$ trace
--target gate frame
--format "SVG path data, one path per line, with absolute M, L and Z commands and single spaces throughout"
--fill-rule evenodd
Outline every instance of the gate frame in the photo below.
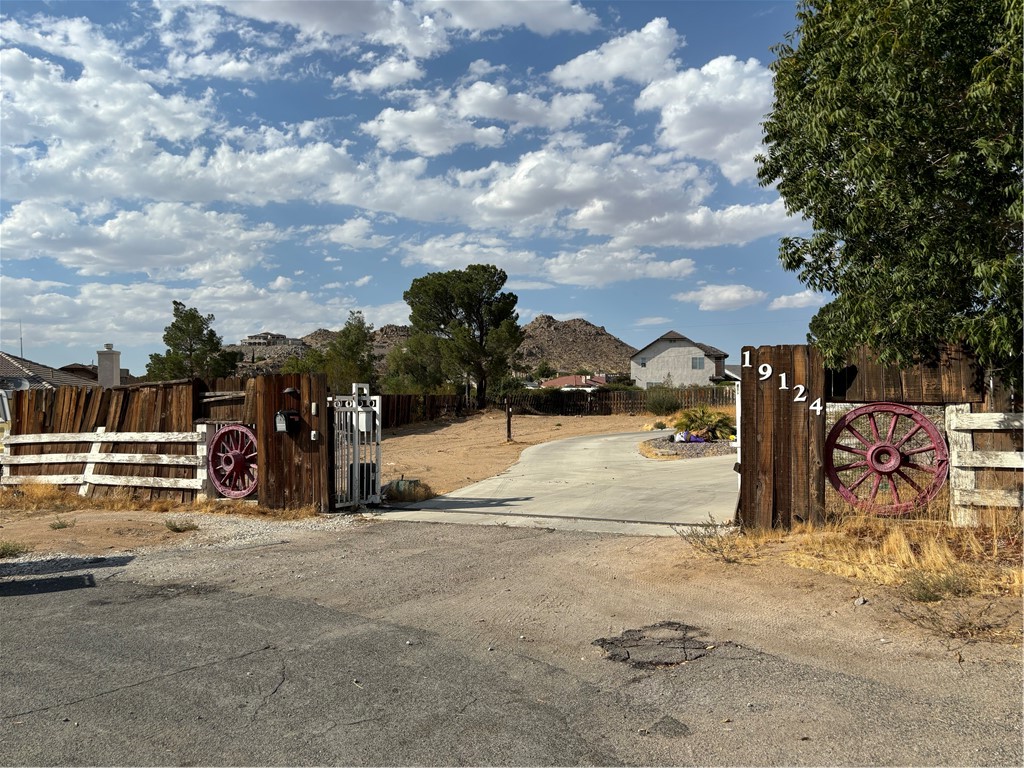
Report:
M 370 396 L 368 383 L 352 383 L 352 395 L 345 396 L 335 395 L 327 399 L 333 413 L 331 438 L 333 466 L 333 484 L 331 490 L 331 509 L 349 509 L 366 505 L 378 505 L 381 501 L 381 396 Z

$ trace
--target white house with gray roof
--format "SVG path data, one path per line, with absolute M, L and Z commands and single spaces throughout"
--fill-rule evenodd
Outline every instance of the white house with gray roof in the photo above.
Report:
M 640 350 L 630 358 L 631 377 L 637 386 L 644 389 L 662 386 L 679 387 L 700 385 L 709 386 L 726 379 L 725 362 L 728 354 L 714 347 L 696 342 L 674 331 L 670 331 Z

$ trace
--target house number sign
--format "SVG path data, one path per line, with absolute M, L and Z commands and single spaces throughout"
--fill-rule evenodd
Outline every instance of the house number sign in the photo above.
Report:
M 789 385 L 787 372 L 778 372 L 777 376 L 779 381 L 779 390 L 793 391 L 794 395 L 792 402 L 797 403 L 808 403 L 808 398 L 805 385 L 795 382 L 791 390 Z M 763 363 L 757 367 L 758 381 L 768 381 L 775 373 L 771 364 Z M 806 406 L 818 416 L 822 415 L 824 408 L 820 396 Z M 754 367 L 750 359 L 750 350 L 745 350 L 742 354 L 743 359 L 742 368 L 750 368 Z

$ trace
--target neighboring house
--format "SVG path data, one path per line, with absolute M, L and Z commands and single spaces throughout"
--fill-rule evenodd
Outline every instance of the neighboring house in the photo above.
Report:
M 297 339 L 289 338 L 282 334 L 267 332 L 262 332 L 257 334 L 251 335 L 246 337 L 241 340 L 240 345 L 245 346 L 270 346 L 293 345 L 298 345 L 303 343 L 301 339 Z
M 696 342 L 674 331 L 670 331 L 640 350 L 630 358 L 631 375 L 637 387 L 644 389 L 660 386 L 680 387 L 698 385 L 711 385 L 731 378 L 726 375 L 724 361 L 728 354 L 714 347 Z
M 98 387 L 96 381 L 3 352 L 0 352 L 0 389 L 11 390 L 24 389 L 54 389 L 65 385 Z
M 562 376 L 541 382 L 541 387 L 563 389 L 593 391 L 607 383 L 606 376 L 602 374 L 597 374 L 593 376 L 575 375 L 570 375 Z
M 741 382 L 741 365 L 736 365 L 728 364 L 724 366 L 724 376 L 725 380 L 737 382 Z

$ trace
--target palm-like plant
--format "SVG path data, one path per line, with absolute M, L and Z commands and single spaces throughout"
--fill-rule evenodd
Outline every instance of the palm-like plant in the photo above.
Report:
M 697 436 L 712 440 L 724 438 L 731 434 L 734 428 L 733 421 L 729 415 L 712 409 L 706 405 L 699 405 L 683 411 L 674 426 L 677 431 L 687 431 Z

